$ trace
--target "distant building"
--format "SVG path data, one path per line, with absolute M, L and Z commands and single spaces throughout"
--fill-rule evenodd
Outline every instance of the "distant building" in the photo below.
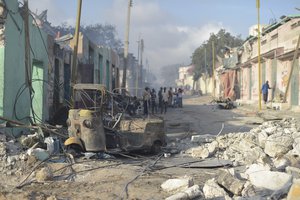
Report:
M 184 88 L 186 90 L 191 90 L 193 86 L 194 83 L 193 78 L 194 70 L 194 66 L 192 65 L 188 65 L 190 66 L 185 66 L 179 67 L 178 73 L 179 75 L 178 79 L 176 81 L 176 86 L 179 87 Z
M 78 53 L 78 77 L 77 83 L 87 83 L 104 84 L 108 90 L 113 90 L 120 87 L 119 77 L 120 71 L 119 73 L 120 60 L 118 55 L 116 52 L 109 48 L 97 45 L 86 36 L 82 33 L 79 34 Z M 75 40 L 70 41 L 70 46 L 74 49 Z

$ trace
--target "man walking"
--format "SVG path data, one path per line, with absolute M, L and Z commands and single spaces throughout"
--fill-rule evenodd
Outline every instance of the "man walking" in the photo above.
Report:
M 262 88 L 263 99 L 265 103 L 266 104 L 268 100 L 268 90 L 272 88 L 268 86 L 270 85 L 269 84 L 267 80 L 263 85 Z
M 164 111 L 165 114 L 167 111 L 169 97 L 169 93 L 166 89 L 166 87 L 164 87 L 162 95 L 163 98 L 162 101 L 161 113 L 162 115 Z
M 154 88 L 153 88 L 151 92 L 151 102 L 152 116 L 154 114 L 154 110 L 156 114 L 157 113 L 156 100 L 156 92 Z
M 149 105 L 150 97 L 150 92 L 148 87 L 146 87 L 143 93 L 143 99 L 144 115 L 147 116 L 148 116 L 149 112 L 148 114 Z
M 160 89 L 158 93 L 158 98 L 159 102 L 158 100 L 159 106 L 160 110 L 162 107 L 162 102 L 163 96 L 162 95 L 163 89 L 161 86 Z

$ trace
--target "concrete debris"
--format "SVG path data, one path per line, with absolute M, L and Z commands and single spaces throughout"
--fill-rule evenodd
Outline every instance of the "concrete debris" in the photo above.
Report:
M 289 174 L 281 172 L 267 171 L 257 171 L 248 174 L 250 182 L 255 186 L 261 188 L 263 188 L 275 191 L 277 190 L 281 190 L 290 186 L 292 182 L 292 176 Z
M 43 131 L 39 128 L 34 134 L 28 135 L 22 135 L 19 139 L 19 141 L 24 147 L 29 148 L 30 148 L 37 143 L 42 142 L 44 138 Z
M 220 97 L 220 98 L 213 100 L 213 102 L 216 102 L 218 106 L 218 108 L 223 109 L 232 109 L 237 107 L 237 106 L 236 102 L 234 102 L 229 98 L 224 98 Z
M 191 149 L 186 153 L 189 153 L 193 156 L 191 157 L 204 158 L 208 158 L 214 155 L 218 148 L 218 142 L 216 141 L 214 141 L 210 143 L 203 146 L 197 147 Z
M 216 136 L 206 134 L 204 135 L 195 135 L 191 136 L 191 142 L 198 143 L 208 143 L 214 141 L 215 137 Z
M 294 141 L 291 135 L 283 132 L 279 132 L 269 136 L 266 141 L 265 146 L 264 152 L 271 157 L 277 157 L 282 156 L 292 149 L 293 143 Z
M 229 172 L 226 170 L 222 170 L 217 179 L 217 183 L 222 186 L 235 195 L 241 195 L 241 193 L 244 187 L 245 181 L 240 180 L 235 177 Z
M 185 176 L 183 177 L 174 179 L 170 179 L 164 182 L 161 186 L 162 189 L 167 192 L 171 193 L 175 194 L 173 193 L 179 192 L 185 190 L 194 185 L 194 182 L 192 177 Z
M 261 188 L 258 188 L 254 186 L 249 182 L 251 181 L 247 181 L 244 186 L 244 188 L 242 192 L 242 197 L 236 199 L 247 200 L 265 199 L 273 194 L 273 191 Z
M 265 122 L 247 132 L 230 133 L 223 135 L 217 136 L 214 141 L 204 144 L 203 140 L 199 139 L 199 146 L 188 149 L 184 152 L 192 157 L 205 159 L 211 157 L 221 159 L 229 160 L 233 162 L 235 166 L 240 166 L 242 170 L 237 173 L 233 170 L 222 171 L 217 178 L 208 180 L 203 187 L 203 191 L 205 198 L 216 198 L 221 197 L 226 199 L 234 195 L 234 199 L 253 199 L 270 198 L 280 199 L 286 196 L 289 190 L 290 199 L 297 199 L 298 191 L 300 195 L 300 184 L 293 183 L 293 180 L 300 178 L 300 133 L 295 119 L 283 119 L 280 121 L 271 121 Z M 196 137 L 191 141 L 197 141 Z
M 298 180 L 294 182 L 290 189 L 288 193 L 287 200 L 293 200 L 300 199 L 300 180 Z
M 287 173 L 292 175 L 294 179 L 300 179 L 300 169 L 295 167 L 287 166 L 289 167 L 285 167 L 287 168 L 285 169 Z
M 0 172 L 8 176 L 13 175 L 22 175 L 27 167 L 26 164 L 28 160 L 28 155 L 27 155 L 23 152 L 22 151 L 21 145 L 14 140 L 11 140 L 7 141 L 6 135 L 0 134 Z
M 300 150 L 299 140 L 293 139 L 299 135 L 296 127 L 296 121 L 293 119 L 284 119 L 278 122 L 265 122 L 261 125 L 247 132 L 231 133 L 224 135 L 218 136 L 213 142 L 189 149 L 185 151 L 187 154 L 191 154 L 192 157 L 205 158 L 215 156 L 226 160 L 230 160 L 239 164 L 240 165 L 247 165 L 255 163 L 260 159 L 263 160 L 273 159 L 277 167 L 282 168 L 286 165 L 285 161 L 277 159 L 288 154 L 293 154 L 298 153 L 298 145 Z M 295 147 L 294 153 L 293 151 Z
M 205 197 L 205 199 L 209 199 L 213 198 L 222 197 L 228 196 L 226 191 L 218 185 L 218 184 L 214 178 L 213 179 L 209 179 L 209 180 L 205 182 L 205 184 L 203 188 L 203 192 Z
M 177 193 L 176 194 L 171 196 L 165 199 L 168 200 L 186 200 L 193 199 L 197 197 L 198 197 L 198 198 L 203 196 L 203 194 L 201 190 L 199 185 L 195 185 L 181 192 Z
M 43 168 L 39 170 L 36 174 L 36 179 L 38 182 L 51 181 L 53 178 L 53 174 L 50 168 L 48 167 L 43 167 Z

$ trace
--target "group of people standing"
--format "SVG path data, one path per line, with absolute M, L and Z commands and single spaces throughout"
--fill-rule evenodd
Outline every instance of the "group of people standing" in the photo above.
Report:
M 166 87 L 161 87 L 158 93 L 156 94 L 154 87 L 151 91 L 150 88 L 146 87 L 143 93 L 143 99 L 144 115 L 148 115 L 149 114 L 149 110 L 151 107 L 152 114 L 158 113 L 158 109 L 160 109 L 160 113 L 162 114 L 167 112 L 167 108 L 170 107 L 182 107 L 182 104 L 183 90 L 180 88 L 173 90 L 171 86 L 168 91 Z M 158 100 L 158 105 L 157 102 L 157 98 Z

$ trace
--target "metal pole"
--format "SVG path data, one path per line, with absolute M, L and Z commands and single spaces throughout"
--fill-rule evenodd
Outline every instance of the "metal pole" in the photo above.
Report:
M 259 79 L 258 86 L 259 103 L 258 107 L 259 105 L 259 112 L 262 108 L 261 101 L 261 87 L 262 83 L 261 76 L 261 64 L 260 55 L 260 51 L 261 43 L 260 45 L 261 40 L 260 31 L 260 0 L 257 0 L 256 4 L 257 10 L 258 26 L 258 81 Z
M 72 96 L 71 97 L 71 106 L 74 107 L 74 94 L 73 87 L 77 82 L 77 60 L 78 48 L 79 36 L 80 24 L 81 14 L 82 0 L 78 0 L 77 16 L 76 20 L 75 35 L 74 39 L 75 39 L 74 49 L 73 53 L 72 68 L 72 77 L 71 92 Z
M 24 16 L 24 28 L 25 32 L 24 36 L 25 42 L 25 72 L 26 78 L 25 76 L 26 82 L 26 83 L 29 87 L 31 91 L 32 89 L 31 77 L 32 75 L 30 57 L 30 44 L 29 27 L 29 15 L 28 0 L 24 0 L 24 11 L 25 9 Z
M 213 69 L 212 74 L 213 80 L 212 78 L 213 82 L 213 97 L 215 97 L 215 50 L 214 41 L 212 41 L 212 53 L 213 61 L 212 65 L 213 63 Z
M 124 53 L 124 66 L 123 71 L 122 88 L 122 93 L 125 94 L 126 88 L 126 77 L 128 61 L 128 55 L 129 41 L 129 37 L 130 21 L 130 15 L 132 3 L 132 0 L 128 0 L 128 5 L 127 18 L 126 27 L 125 36 Z
M 207 94 L 207 52 L 205 47 L 205 94 Z
M 136 78 L 136 93 L 135 94 L 137 98 L 138 95 L 138 85 L 139 77 L 138 79 L 139 73 L 139 64 L 140 50 L 140 39 L 139 37 L 138 46 L 138 54 L 137 63 Z

